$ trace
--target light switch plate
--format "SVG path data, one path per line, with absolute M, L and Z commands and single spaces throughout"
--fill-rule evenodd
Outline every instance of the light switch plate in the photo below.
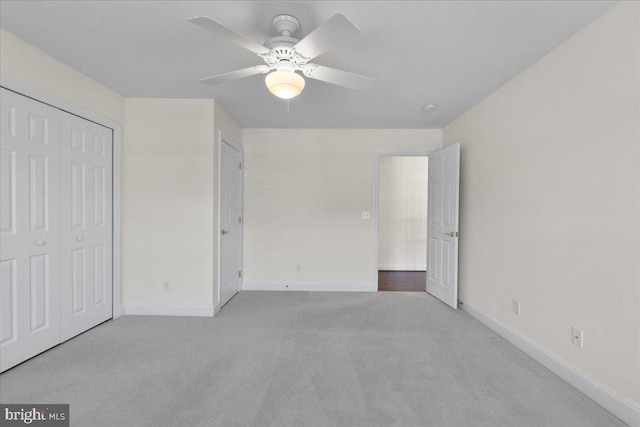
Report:
M 577 346 L 581 348 L 583 348 L 583 331 L 578 329 L 574 327 L 572 327 L 572 343 Z

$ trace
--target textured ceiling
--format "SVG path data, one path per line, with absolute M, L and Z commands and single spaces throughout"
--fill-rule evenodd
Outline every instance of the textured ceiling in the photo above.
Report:
M 244 127 L 289 128 L 441 128 L 614 5 L 612 1 L 336 1 L 309 1 L 289 2 L 267 1 L 82 1 L 0 1 L 0 26 L 126 97 L 214 98 Z M 271 23 L 273 16 L 283 13 L 295 15 L 301 22 L 300 39 L 337 12 L 343 13 L 361 29 L 362 35 L 318 57 L 313 62 L 373 77 L 377 81 L 370 91 L 363 93 L 308 79 L 304 93 L 288 103 L 269 94 L 260 75 L 210 88 L 196 81 L 201 78 L 262 63 L 256 55 L 216 37 L 187 22 L 188 17 L 205 15 L 240 33 L 261 43 L 274 34 Z M 432 103 L 439 105 L 435 111 L 423 114 L 421 106 Z

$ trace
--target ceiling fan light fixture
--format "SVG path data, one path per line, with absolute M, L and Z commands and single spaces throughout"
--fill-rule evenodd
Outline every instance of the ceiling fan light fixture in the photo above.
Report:
M 303 77 L 292 71 L 286 71 L 278 70 L 270 73 L 265 77 L 265 83 L 269 91 L 276 96 L 283 99 L 290 99 L 299 95 L 305 87 L 305 81 Z

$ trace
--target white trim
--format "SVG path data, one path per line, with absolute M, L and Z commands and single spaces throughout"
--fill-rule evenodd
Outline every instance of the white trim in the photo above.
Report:
M 255 282 L 253 283 L 244 283 L 242 290 L 245 291 L 309 291 L 318 292 L 322 291 L 333 292 L 370 292 L 372 291 L 370 283 L 331 283 L 309 282 Z
M 56 108 L 86 119 L 111 129 L 113 133 L 113 297 L 113 304 L 112 315 L 114 320 L 122 315 L 121 290 L 121 147 L 122 129 L 120 123 L 89 110 L 39 90 L 35 89 L 26 83 L 5 75 L 0 75 L 0 86 Z
M 378 264 L 378 270 L 391 271 L 415 271 L 426 272 L 426 264 L 417 265 L 419 264 L 411 265 L 390 265 Z
M 220 303 L 218 301 L 213 307 L 213 314 L 214 316 L 220 311 L 221 307 Z
M 122 269 L 121 248 L 121 217 L 122 209 L 121 200 L 122 190 L 121 179 L 122 175 L 121 166 L 121 144 L 122 132 L 119 124 L 113 130 L 113 206 L 113 293 L 112 297 L 113 301 L 113 319 L 119 318 L 122 314 L 121 285 L 121 273 Z
M 215 167 L 214 176 L 217 183 L 217 193 L 216 197 L 217 209 L 217 222 L 214 226 L 214 235 L 217 257 L 214 261 L 214 273 L 217 277 L 216 281 L 217 285 L 217 293 L 215 303 L 215 305 L 221 306 L 220 290 L 221 286 L 220 261 L 220 251 L 221 247 L 220 240 L 220 234 L 221 227 L 220 218 L 221 186 L 221 155 L 222 131 L 218 131 L 218 140 L 214 142 L 214 150 L 217 141 L 217 157 L 218 161 Z M 214 117 L 214 123 L 215 121 L 215 115 Z
M 373 280 L 372 291 L 378 291 L 378 272 L 380 268 L 379 263 L 379 198 L 380 176 L 380 161 L 381 157 L 386 156 L 421 157 L 428 157 L 431 151 L 401 150 L 375 150 L 376 155 L 375 160 L 374 191 L 373 226 L 373 239 L 374 243 L 373 258 L 373 270 L 372 274 Z
M 217 256 L 215 268 L 217 273 L 217 299 L 216 306 L 218 306 L 218 312 L 221 308 L 221 287 L 220 264 L 221 251 L 219 230 L 221 229 L 220 218 L 221 196 L 221 181 L 222 144 L 225 143 L 240 152 L 242 167 L 240 174 L 240 189 L 241 193 L 240 202 L 240 215 L 243 220 L 239 227 L 240 231 L 240 265 L 243 272 L 243 238 L 244 216 L 243 201 L 244 203 L 244 155 L 243 146 L 237 143 L 227 136 L 223 131 L 218 131 L 218 152 L 217 177 L 218 188 L 217 189 L 217 217 L 218 219 L 215 231 L 217 239 Z M 244 274 L 240 278 L 240 289 L 243 289 Z
M 122 306 L 124 315 L 141 315 L 164 316 L 183 316 L 206 317 L 213 317 L 215 312 L 215 305 L 184 305 L 162 304 L 126 304 Z
M 597 383 L 581 372 L 570 366 L 565 362 L 542 347 L 517 332 L 502 325 L 468 304 L 463 302 L 459 307 L 532 358 L 610 412 L 631 426 L 640 427 L 640 409 L 631 403 Z

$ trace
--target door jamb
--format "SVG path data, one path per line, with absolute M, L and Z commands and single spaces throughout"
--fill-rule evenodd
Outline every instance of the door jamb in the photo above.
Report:
M 29 84 L 0 73 L 0 86 L 4 88 L 43 103 L 111 129 L 113 133 L 113 155 L 112 159 L 113 177 L 113 225 L 113 273 L 112 318 L 116 319 L 122 315 L 121 287 L 121 190 L 121 147 L 122 129 L 120 123 L 73 103 L 34 88 Z
M 220 233 L 221 225 L 220 221 L 221 201 L 221 187 L 222 183 L 221 176 L 222 150 L 222 144 L 226 144 L 239 151 L 242 167 L 240 174 L 240 190 L 241 194 L 240 201 L 240 214 L 243 220 L 240 226 L 240 260 L 241 270 L 243 270 L 243 238 L 244 216 L 244 155 L 243 146 L 237 143 L 228 136 L 222 131 L 218 131 L 218 147 L 217 178 L 217 223 L 214 232 L 215 240 L 215 244 L 217 248 L 216 270 L 217 284 L 217 300 L 214 304 L 214 314 L 221 309 L 221 286 L 220 263 L 221 256 Z M 244 274 L 240 278 L 240 291 L 243 287 Z
M 432 151 L 410 150 L 376 150 L 375 163 L 374 190 L 373 228 L 374 245 L 373 264 L 373 287 L 372 291 L 378 292 L 379 246 L 379 199 L 380 177 L 380 160 L 382 156 L 395 157 L 428 157 Z

